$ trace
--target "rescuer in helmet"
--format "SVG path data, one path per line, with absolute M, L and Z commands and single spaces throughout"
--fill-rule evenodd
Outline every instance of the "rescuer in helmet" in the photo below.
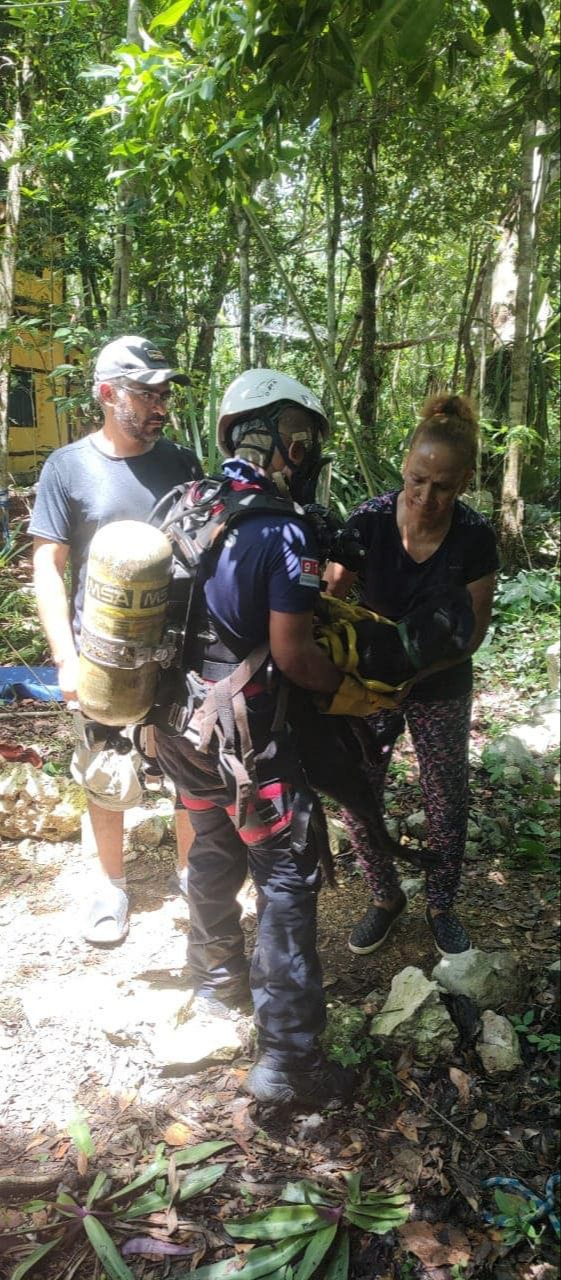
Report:
M 126 335 L 104 346 L 98 355 L 94 376 L 94 394 L 104 414 L 101 429 L 50 454 L 41 473 L 30 530 L 34 536 L 35 585 L 39 614 L 59 671 L 59 684 L 66 702 L 75 704 L 87 558 L 91 539 L 98 528 L 120 519 L 147 520 L 155 503 L 180 480 L 187 481 L 202 475 L 197 459 L 191 451 L 162 437 L 174 383 L 187 381 L 148 338 Z M 130 756 L 106 748 L 105 741 L 86 740 L 83 717 L 74 714 L 75 742 L 72 775 L 84 785 L 101 872 L 84 903 L 84 935 L 91 944 L 121 943 L 128 931 L 128 896 L 123 864 L 123 812 L 140 802 L 142 791 Z M 176 825 L 180 867 L 189 842 L 191 828 L 185 813 L 178 813 Z M 65 568 L 71 566 L 70 598 L 65 588 Z
M 223 473 L 241 502 L 260 492 L 263 507 L 228 529 L 205 574 L 203 612 L 199 634 L 206 642 L 199 674 L 208 681 L 219 680 L 260 645 L 268 645 L 277 676 L 272 679 L 266 662 L 244 689 L 248 728 L 259 788 L 238 830 L 235 825 L 236 779 L 217 752 L 199 750 L 188 738 L 156 729 L 157 754 L 164 771 L 174 780 L 197 834 L 190 852 L 189 887 L 190 928 L 188 958 L 196 994 L 196 1014 L 225 1016 L 246 1004 L 251 990 L 258 1041 L 257 1060 L 246 1081 L 246 1091 L 265 1104 L 300 1103 L 319 1107 L 343 1101 L 352 1093 L 352 1074 L 326 1060 L 318 1041 L 325 1026 L 325 1003 L 316 940 L 317 903 L 321 877 L 315 831 L 309 823 L 310 797 L 291 738 L 279 725 L 278 672 L 299 687 L 325 694 L 334 707 L 346 681 L 314 642 L 312 622 L 320 584 L 318 552 L 311 530 L 290 499 L 311 501 L 329 423 L 316 395 L 297 380 L 273 370 L 261 369 L 245 372 L 226 391 L 218 420 L 218 443 L 226 456 Z M 258 936 L 249 974 L 237 899 L 248 865 L 257 889 Z

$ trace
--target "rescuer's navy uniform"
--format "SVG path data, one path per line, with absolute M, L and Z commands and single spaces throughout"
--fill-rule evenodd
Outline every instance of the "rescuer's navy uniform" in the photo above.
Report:
M 236 780 L 221 767 L 217 752 L 201 753 L 185 738 L 156 731 L 159 763 L 176 785 L 197 833 L 189 861 L 190 934 L 187 955 L 198 996 L 234 1005 L 247 995 L 248 971 L 237 896 L 249 868 L 257 889 L 258 938 L 249 974 L 260 1050 L 281 1067 L 312 1066 L 326 1019 L 321 970 L 316 948 L 317 901 L 321 878 L 312 823 L 305 837 L 310 799 L 287 728 L 275 729 L 279 683 L 263 668 L 244 690 L 259 789 L 240 829 L 235 829 Z M 255 513 L 229 531 L 203 586 L 208 613 L 201 674 L 207 681 L 220 680 L 227 670 L 268 639 L 270 612 L 307 613 L 315 607 L 319 591 L 318 550 L 308 525 L 295 514 Z M 224 464 L 224 473 L 240 492 L 258 489 L 275 494 L 274 484 L 248 462 L 233 458 Z

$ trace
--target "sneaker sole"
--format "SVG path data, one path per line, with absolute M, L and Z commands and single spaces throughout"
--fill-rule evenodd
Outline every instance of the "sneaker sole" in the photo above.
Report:
M 425 912 L 425 921 L 429 929 L 436 951 L 443 957 L 448 957 L 467 954 L 473 950 L 473 945 L 470 940 L 470 944 L 463 952 L 454 952 L 444 951 L 439 945 L 434 934 L 427 914 Z
M 348 944 L 350 951 L 354 954 L 363 956 L 373 954 L 383 946 L 392 931 L 401 919 L 408 911 L 409 903 L 407 902 L 402 909 L 393 919 L 390 923 L 383 937 L 373 944 L 367 947 L 359 947 L 352 943 L 349 938 Z

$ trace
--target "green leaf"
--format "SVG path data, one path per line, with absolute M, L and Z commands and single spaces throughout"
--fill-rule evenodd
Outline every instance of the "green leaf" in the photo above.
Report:
M 362 1175 L 358 1173 L 345 1174 L 345 1178 L 350 1200 L 353 1204 L 357 1203 L 360 1197 L 362 1179 Z
M 283 1192 L 281 1197 L 281 1201 L 292 1204 L 309 1205 L 317 1204 L 321 1205 L 326 1203 L 329 1193 L 325 1193 L 322 1189 L 315 1184 L 306 1180 L 302 1180 L 297 1183 L 288 1183 Z
M 309 1243 L 303 1258 L 295 1272 L 294 1280 L 310 1280 L 325 1257 L 337 1235 L 339 1225 L 335 1224 L 317 1232 Z
M 287 1205 L 250 1215 L 245 1219 L 224 1224 L 226 1231 L 236 1239 L 277 1240 L 321 1229 L 325 1224 L 314 1208 L 307 1205 Z
M 497 1188 L 494 1193 L 495 1201 L 500 1213 L 510 1218 L 517 1218 L 527 1216 L 532 1210 L 530 1203 L 519 1196 L 506 1194 Z
M 79 79 L 112 79 L 116 80 L 120 78 L 121 72 L 119 67 L 111 65 L 103 65 L 99 64 L 90 66 L 87 70 L 80 72 L 78 76 Z
M 75 1145 L 78 1151 L 89 1159 L 95 1154 L 95 1148 L 87 1122 L 83 1116 L 77 1115 L 68 1126 L 68 1133 Z
M 88 1194 L 86 1201 L 86 1207 L 91 1208 L 95 1202 L 100 1196 L 108 1180 L 106 1173 L 99 1173 L 96 1177 Z
M 350 1254 L 350 1242 L 348 1232 L 344 1231 L 339 1238 L 336 1249 L 330 1261 L 325 1273 L 325 1280 L 347 1280 L 349 1274 Z
M 210 1157 L 225 1149 L 230 1148 L 234 1145 L 232 1141 L 224 1140 L 218 1140 L 200 1144 L 191 1148 L 184 1148 L 174 1154 L 176 1169 L 184 1168 L 190 1165 L 201 1163 Z M 153 1182 L 156 1178 L 165 1176 L 167 1172 L 169 1161 L 167 1156 L 161 1156 L 150 1164 L 135 1180 L 109 1197 L 109 1202 L 124 1198 L 132 1194 L 137 1190 Z
M 272 1248 L 259 1248 L 252 1251 L 248 1256 L 242 1269 L 239 1271 L 239 1257 L 236 1256 L 218 1263 L 205 1266 L 187 1274 L 177 1276 L 175 1280 L 261 1280 L 261 1277 L 271 1276 L 300 1253 L 305 1246 L 305 1240 L 299 1239 L 295 1241 L 290 1241 Z
M 470 32 L 460 32 L 457 36 L 458 44 L 467 52 L 474 57 L 481 57 L 484 52 L 483 46 L 480 44 Z
M 537 0 L 531 0 L 529 7 L 529 14 L 532 30 L 537 37 L 542 38 L 545 34 L 546 26 L 544 13 L 541 6 Z
M 355 1209 L 347 1208 L 345 1216 L 351 1224 L 370 1234 L 382 1235 L 386 1234 L 405 1223 L 409 1216 L 409 1212 L 403 1209 L 390 1210 L 388 1209 L 370 1214 L 363 1213 Z
M 134 1276 L 122 1258 L 117 1248 L 103 1225 L 92 1215 L 87 1215 L 83 1221 L 84 1228 L 92 1245 L 106 1272 L 109 1280 L 134 1280 Z
M 439 18 L 443 8 L 444 0 L 423 0 L 422 5 L 416 5 L 404 24 L 397 43 L 397 52 L 405 61 L 417 62 L 421 56 L 430 35 Z
M 133 1221 L 137 1218 L 147 1216 L 155 1212 L 165 1211 L 169 1206 L 169 1199 L 155 1191 L 153 1192 L 148 1192 L 139 1198 L 134 1205 L 124 1211 L 122 1215 L 125 1221 Z
M 492 17 L 499 25 L 498 30 L 505 29 L 512 33 L 516 33 L 516 20 L 512 0 L 484 0 L 485 5 Z
M 249 139 L 255 136 L 256 129 L 254 127 L 244 130 L 230 139 L 214 152 L 213 161 L 219 158 L 224 154 L 241 149 Z
M 39 1247 L 18 1265 L 12 1275 L 11 1280 L 21 1280 L 48 1254 L 53 1251 L 60 1241 L 60 1236 L 57 1239 Z
M 177 1 L 155 17 L 148 28 L 151 34 L 154 30 L 164 29 L 169 29 L 175 26 L 192 5 L 195 0 L 175 0 Z
M 368 28 L 359 53 L 359 61 L 363 62 L 367 56 L 372 46 L 400 12 L 404 8 L 409 4 L 410 0 L 386 0 L 372 21 Z
M 226 1170 L 228 1166 L 224 1164 L 209 1167 L 195 1172 L 185 1179 L 181 1185 L 178 1201 L 182 1203 L 204 1192 L 216 1183 Z

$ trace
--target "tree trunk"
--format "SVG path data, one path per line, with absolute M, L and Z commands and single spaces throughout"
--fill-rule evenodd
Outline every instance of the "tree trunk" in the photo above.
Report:
M 468 396 L 472 395 L 477 368 L 477 360 L 472 341 L 472 333 L 476 317 L 480 309 L 485 286 L 489 279 L 489 275 L 492 252 L 492 246 L 488 245 L 483 249 L 475 280 L 471 300 L 468 305 L 464 320 L 462 339 L 464 354 L 465 368 L 463 392 Z
M 326 303 L 327 325 L 327 355 L 334 372 L 337 370 L 336 356 L 338 332 L 337 262 L 341 235 L 343 198 L 342 193 L 340 153 L 338 128 L 336 119 L 330 133 L 330 173 L 326 164 L 324 171 L 325 202 L 326 210 Z M 332 398 L 327 383 L 323 393 L 323 399 L 329 413 L 332 406 Z
M 237 214 L 239 267 L 240 323 L 240 371 L 244 372 L 252 367 L 251 329 L 251 286 L 250 263 L 250 227 L 246 216 L 242 209 Z
M 501 500 L 500 529 L 504 562 L 512 567 L 519 561 L 523 547 L 522 535 L 523 505 L 520 490 L 520 483 L 523 455 L 523 442 L 518 428 L 527 426 L 529 382 L 533 338 L 532 323 L 536 259 L 537 217 L 543 193 L 544 164 L 538 141 L 545 127 L 536 121 L 527 123 L 523 131 L 522 176 L 518 225 L 518 278 L 515 308 L 515 320 L 508 422 L 510 438 L 504 466 Z
M 189 372 L 199 425 L 203 425 L 211 368 L 217 318 L 229 287 L 234 259 L 233 226 L 224 230 L 221 239 L 221 246 L 213 267 L 208 293 L 199 308 L 200 319 L 199 328 Z
M 456 392 L 458 385 L 461 357 L 464 344 L 464 335 L 470 295 L 475 274 L 477 258 L 477 246 L 473 234 L 469 242 L 468 259 L 464 289 L 461 307 L 454 364 L 451 385 L 451 389 Z
M 376 205 L 378 138 L 376 126 L 371 124 L 363 164 L 363 177 L 361 186 L 362 204 L 360 234 L 360 259 L 362 327 L 360 360 L 358 414 L 363 431 L 363 438 L 373 447 L 375 440 L 379 378 L 378 358 L 376 352 L 377 328 L 377 269 L 374 251 L 374 224 Z
M 7 538 L 8 528 L 7 515 L 9 468 L 8 416 L 11 343 L 9 328 L 13 319 L 17 260 L 17 248 L 21 209 L 21 193 L 23 174 L 23 166 L 19 157 L 24 144 L 24 131 L 25 103 L 31 78 L 30 58 L 25 54 L 21 65 L 16 74 L 12 130 L 5 158 L 12 161 L 8 169 L 4 232 L 0 262 L 0 334 L 4 335 L 0 345 L 0 529 Z
M 112 281 L 109 305 L 109 321 L 116 321 L 127 308 L 128 304 L 134 233 L 131 212 L 135 191 L 133 182 L 124 177 L 119 187 L 117 199 L 117 226 L 115 238 Z M 127 0 L 127 43 L 140 45 L 140 0 Z

